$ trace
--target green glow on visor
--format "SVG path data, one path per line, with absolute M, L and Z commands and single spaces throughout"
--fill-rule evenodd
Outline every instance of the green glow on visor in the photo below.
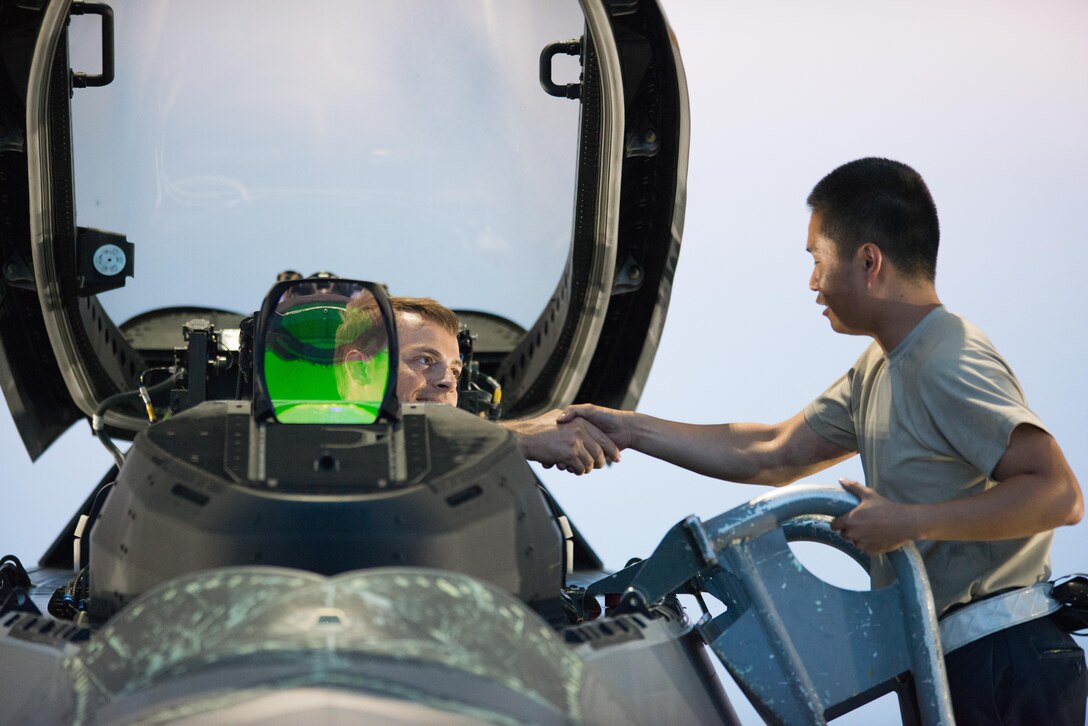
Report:
M 369 291 L 359 289 L 348 302 L 341 296 L 312 295 L 295 298 L 285 295 L 276 307 L 275 314 L 267 329 L 263 362 L 265 382 L 276 421 L 290 424 L 371 424 L 377 419 L 388 383 L 390 368 L 389 343 L 376 302 Z

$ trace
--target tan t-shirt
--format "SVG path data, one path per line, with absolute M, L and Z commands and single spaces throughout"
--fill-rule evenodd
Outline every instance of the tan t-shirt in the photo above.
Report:
M 998 484 L 989 478 L 1008 445 L 1012 431 L 1021 423 L 1046 428 L 1028 408 L 1016 377 L 980 329 L 940 307 L 928 314 L 895 349 L 886 355 L 874 341 L 845 375 L 803 410 L 807 422 L 818 434 L 842 447 L 859 451 L 867 484 L 887 498 L 902 503 L 929 503 L 975 496 Z M 925 562 L 938 614 L 951 605 L 1010 587 L 1030 585 L 1050 578 L 1049 551 L 1053 534 L 1051 530 L 1028 538 L 979 542 L 947 541 L 920 541 L 916 543 Z M 895 578 L 884 556 L 873 557 L 872 584 L 878 588 Z

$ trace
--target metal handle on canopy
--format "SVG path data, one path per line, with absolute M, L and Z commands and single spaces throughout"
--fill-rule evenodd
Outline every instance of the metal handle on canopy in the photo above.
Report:
M 102 3 L 74 2 L 71 7 L 70 15 L 100 15 L 102 26 L 102 74 L 94 75 L 77 72 L 72 72 L 72 86 L 76 88 L 99 87 L 107 85 L 114 80 L 115 67 L 114 58 L 114 24 L 112 8 Z
M 550 95 L 561 98 L 580 99 L 581 83 L 576 83 L 561 85 L 555 83 L 552 79 L 552 59 L 557 55 L 563 54 L 573 56 L 581 54 L 582 40 L 570 40 L 551 43 L 544 47 L 540 54 L 539 77 L 542 88 Z

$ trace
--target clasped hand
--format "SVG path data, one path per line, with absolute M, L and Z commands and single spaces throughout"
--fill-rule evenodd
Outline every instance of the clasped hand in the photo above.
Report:
M 873 490 L 854 481 L 843 478 L 838 481 L 844 489 L 859 499 L 858 506 L 831 521 L 832 529 L 870 555 L 881 554 L 897 549 L 914 540 L 912 510 L 911 506 L 891 501 Z
M 547 468 L 553 467 L 578 475 L 602 468 L 611 462 L 619 462 L 621 449 L 599 428 L 588 420 L 556 409 L 535 418 L 509 422 L 505 424 L 516 436 L 526 458 L 541 463 Z

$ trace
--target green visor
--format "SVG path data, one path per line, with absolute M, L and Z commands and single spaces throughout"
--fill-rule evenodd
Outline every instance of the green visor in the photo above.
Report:
M 256 390 L 254 414 L 272 416 L 277 422 L 289 424 L 373 424 L 395 400 L 395 366 L 391 366 L 395 343 L 388 300 L 378 287 L 370 283 L 324 278 L 289 281 L 276 285 L 265 300 L 254 341 Z

